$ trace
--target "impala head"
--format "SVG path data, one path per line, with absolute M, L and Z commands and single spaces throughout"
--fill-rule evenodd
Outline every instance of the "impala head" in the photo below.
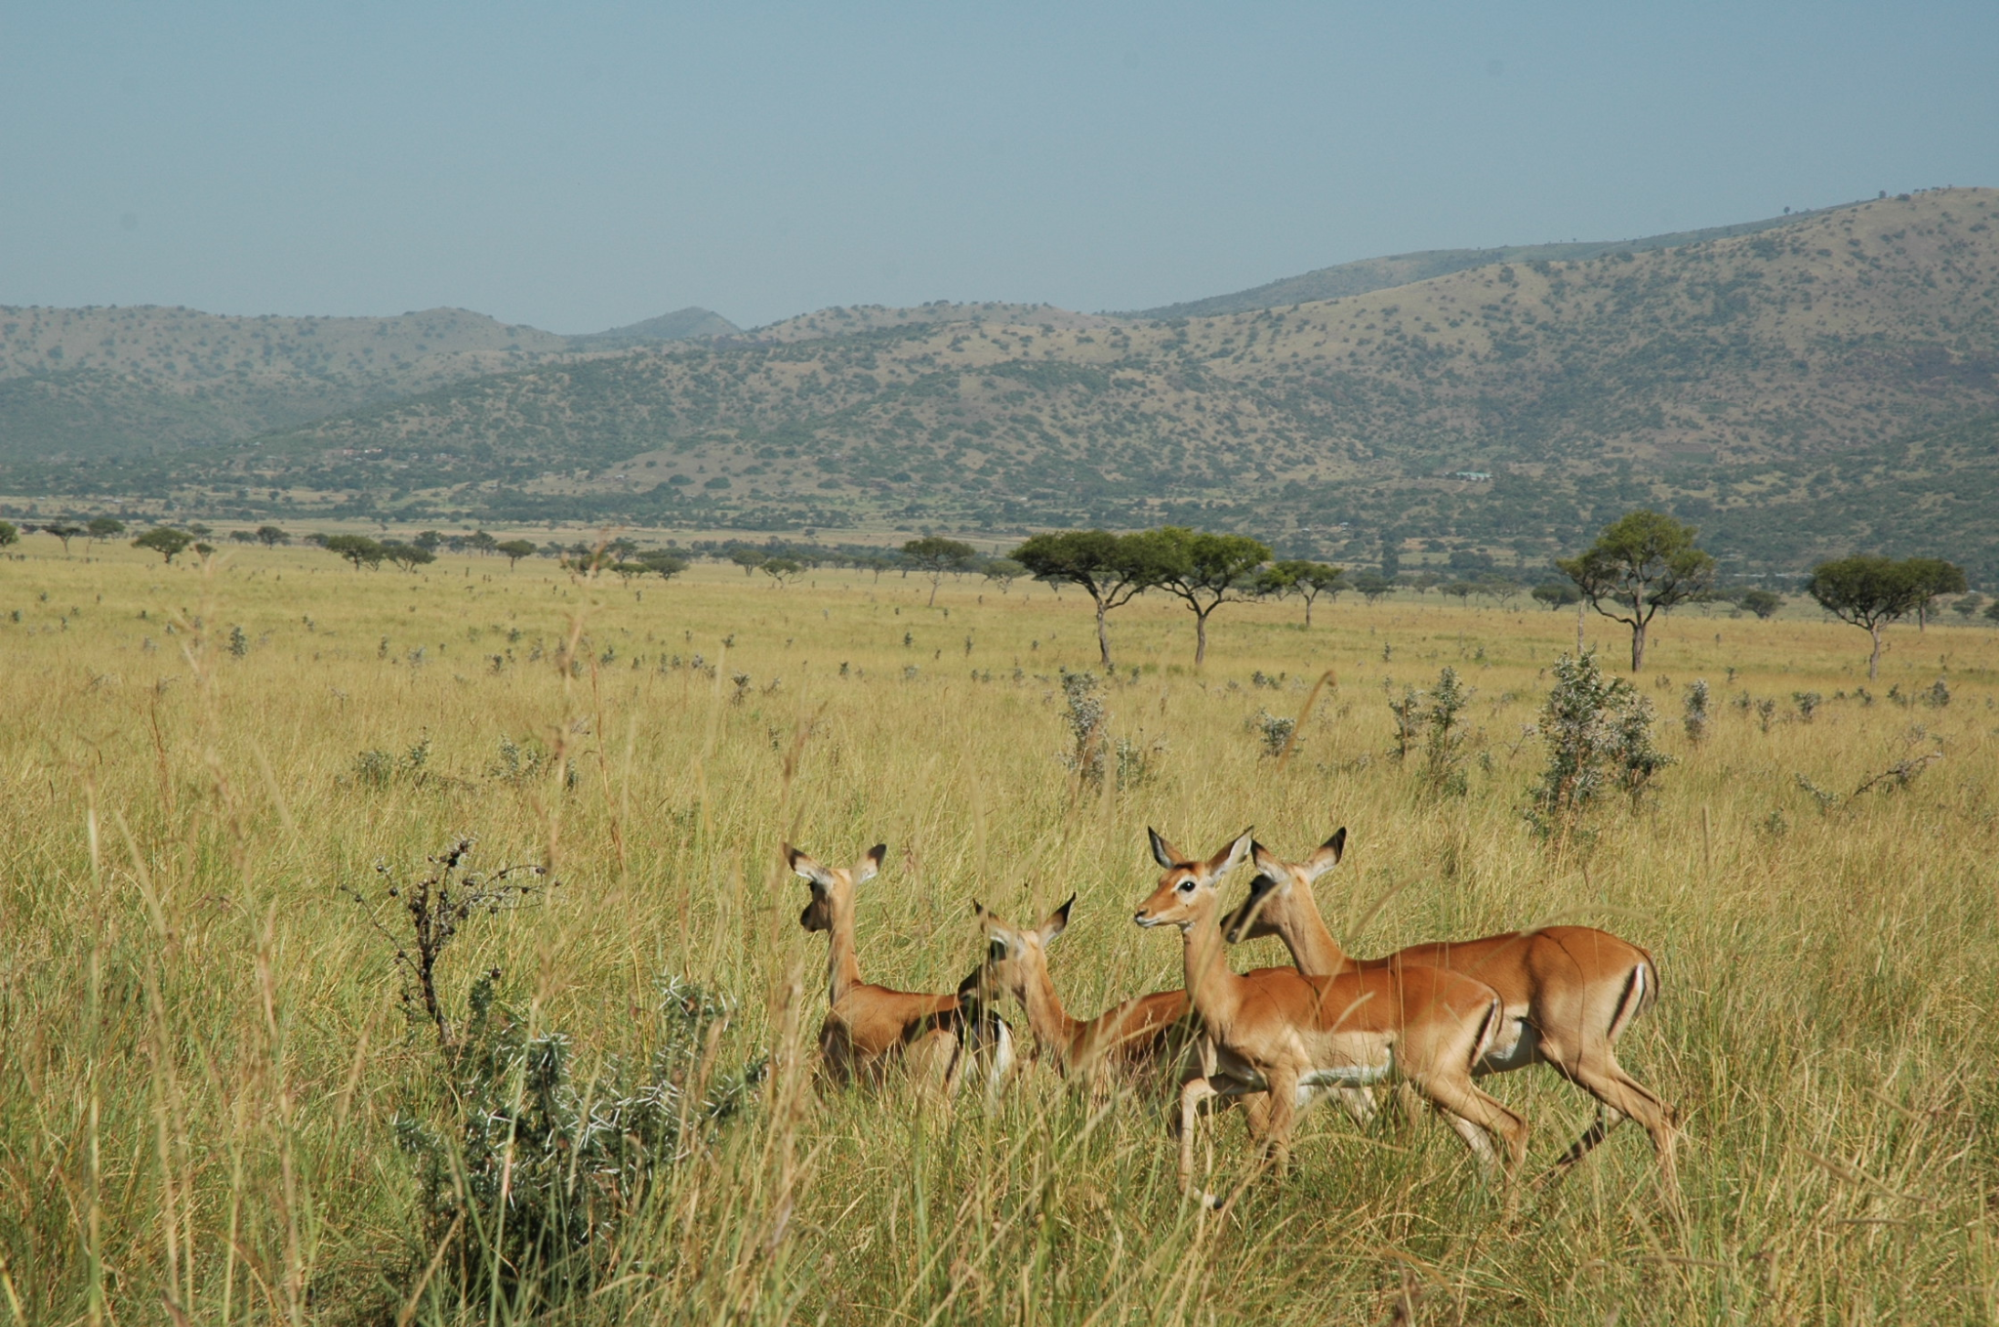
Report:
M 1187 928 L 1215 906 L 1218 880 L 1249 857 L 1252 845 L 1252 831 L 1246 830 L 1213 856 L 1204 860 L 1187 858 L 1153 830 L 1148 830 L 1154 859 L 1165 869 L 1155 892 L 1140 904 L 1134 919 L 1140 927 L 1171 925 Z
M 875 877 L 886 851 L 886 844 L 877 844 L 850 869 L 828 868 L 807 854 L 788 845 L 782 847 L 788 864 L 794 873 L 808 883 L 813 898 L 800 915 L 800 924 L 807 932 L 832 930 L 835 909 L 850 907 L 855 886 Z
M 1025 1005 L 1030 985 L 1039 982 L 1046 973 L 1046 949 L 1066 929 L 1075 899 L 1073 894 L 1069 900 L 1054 911 L 1036 928 L 1014 928 L 974 900 L 975 911 L 987 941 L 987 953 L 982 970 L 983 980 L 989 987 L 1007 992 Z
M 1222 918 L 1222 931 L 1230 944 L 1281 933 L 1288 909 L 1302 896 L 1309 898 L 1312 883 L 1340 862 L 1348 831 L 1343 827 L 1303 861 L 1295 863 L 1280 859 L 1258 843 L 1252 845 L 1252 855 L 1258 872 L 1242 905 Z

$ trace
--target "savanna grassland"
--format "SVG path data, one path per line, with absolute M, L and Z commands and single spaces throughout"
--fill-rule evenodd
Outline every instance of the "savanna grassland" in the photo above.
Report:
M 1321 605 L 1308 632 L 1295 603 L 1225 607 L 1198 675 L 1189 615 L 1148 599 L 1114 615 L 1110 733 L 1129 742 L 1125 785 L 1077 778 L 1059 670 L 1097 666 L 1087 604 L 1039 586 L 944 582 L 818 571 L 782 588 L 707 564 L 674 582 L 577 581 L 547 562 L 445 557 L 420 575 L 353 572 L 320 550 L 233 550 L 206 568 L 78 549 L 0 562 L 0 1010 L 0 1311 L 22 1321 L 541 1319 L 573 1321 L 1989 1321 L 1999 1313 L 1999 966 L 1999 633 L 1954 624 L 1896 628 L 1880 682 L 1866 683 L 1864 633 L 1814 619 L 1676 615 L 1656 630 L 1642 687 L 1672 756 L 1640 806 L 1616 797 L 1558 848 L 1532 834 L 1522 813 L 1545 756 L 1532 727 L 1575 618 L 1406 598 Z M 1665 993 L 1620 1044 L 1623 1063 L 1681 1110 L 1681 1202 L 1664 1198 L 1643 1132 L 1622 1128 L 1561 1184 L 1524 1191 L 1516 1216 L 1447 1129 L 1309 1115 L 1288 1180 L 1259 1177 L 1237 1121 L 1205 1131 L 1206 1186 L 1235 1199 L 1219 1214 L 1183 1199 L 1157 1104 L 1077 1099 L 1045 1069 L 952 1108 L 897 1092 L 817 1093 L 809 1083 L 826 945 L 796 925 L 807 892 L 778 859 L 785 838 L 841 864 L 885 839 L 886 868 L 860 892 L 859 951 L 867 978 L 907 989 L 950 991 L 981 956 L 971 899 L 1022 922 L 1080 895 L 1051 966 L 1074 1012 L 1179 982 L 1179 943 L 1128 921 L 1154 878 L 1144 827 L 1211 849 L 1246 825 L 1289 856 L 1349 825 L 1349 855 L 1318 891 L 1333 930 L 1359 952 L 1556 920 L 1606 926 L 1653 951 Z M 431 1210 L 408 1128 L 454 1109 L 435 1034 L 401 1002 L 389 885 L 405 887 L 459 835 L 475 836 L 474 865 L 550 867 L 524 906 L 469 917 L 438 971 L 454 1019 L 482 973 L 514 1026 L 566 1035 L 572 1079 L 586 1095 L 656 1049 L 658 979 L 675 974 L 740 1003 L 703 1066 L 771 1060 L 747 1106 L 608 1203 L 581 1277 L 467 1280 Z M 1474 689 L 1460 795 L 1425 780 L 1423 748 L 1397 761 L 1388 699 L 1452 667 Z M 1583 1094 L 1542 1070 L 1484 1082 L 1533 1122 L 1529 1172 L 1541 1172 L 1593 1115 Z M 1323 671 L 1335 673 L 1283 766 L 1267 754 L 1262 716 L 1296 717 Z M 1701 677 L 1714 694 L 1704 742 L 1681 729 L 1682 696 Z M 1607 664 L 1621 659 L 1621 628 L 1591 619 Z M 1260 941 L 1241 965 L 1282 962 Z

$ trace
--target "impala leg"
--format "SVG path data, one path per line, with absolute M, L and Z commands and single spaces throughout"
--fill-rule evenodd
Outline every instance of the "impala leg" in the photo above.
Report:
M 1345 1108 L 1357 1124 L 1365 1126 L 1371 1123 L 1377 1113 L 1373 1091 L 1365 1086 L 1345 1086 L 1336 1090 Z
M 1498 1136 L 1505 1144 L 1504 1166 L 1509 1181 L 1524 1160 L 1528 1127 L 1524 1119 L 1476 1087 L 1467 1075 L 1461 1078 L 1441 1077 L 1417 1083 L 1417 1087 L 1451 1119 L 1455 1129 L 1459 1118 L 1469 1126 Z M 1476 1157 L 1480 1152 L 1469 1131 L 1458 1129 Z
M 1183 1189 L 1190 1188 L 1193 1183 L 1196 1128 L 1201 1105 L 1205 1101 L 1220 1095 L 1206 1077 L 1189 1079 L 1182 1087 L 1180 1102 L 1180 1157 L 1179 1172 Z
M 1677 1188 L 1675 1146 L 1677 1134 L 1673 1109 L 1623 1070 L 1607 1042 L 1572 1056 L 1555 1054 L 1568 1048 L 1550 1048 L 1549 1061 L 1558 1071 L 1593 1095 L 1600 1104 L 1598 1119 L 1564 1154 L 1555 1166 L 1558 1174 L 1581 1161 L 1626 1115 L 1638 1121 L 1649 1133 L 1668 1189 Z
M 1266 1071 L 1267 1091 L 1265 1095 L 1269 1105 L 1268 1135 L 1266 1141 L 1266 1151 L 1280 1179 L 1288 1173 L 1291 1132 L 1296 1119 L 1299 1077 L 1295 1071 L 1286 1067 Z

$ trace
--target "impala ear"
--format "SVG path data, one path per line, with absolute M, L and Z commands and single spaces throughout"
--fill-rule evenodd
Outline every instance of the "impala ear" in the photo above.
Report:
M 852 880 L 857 885 L 872 879 L 876 876 L 887 851 L 887 844 L 877 844 L 869 850 L 851 871 Z
M 1073 906 L 1077 896 L 1073 894 L 1066 902 L 1049 915 L 1040 928 L 1039 933 L 1042 944 L 1046 946 L 1059 937 L 1067 928 Z
M 1206 864 L 1207 868 L 1206 875 L 1211 879 L 1227 874 L 1249 857 L 1254 842 L 1253 829 L 1247 829 Z
M 1346 827 L 1341 827 L 1335 834 L 1314 852 L 1304 865 L 1309 879 L 1314 880 L 1339 864 L 1342 857 L 1347 835 Z
M 1222 920 L 1222 929 L 1228 944 L 1237 944 L 1250 935 L 1257 922 L 1262 905 L 1283 885 L 1283 881 L 1270 875 L 1259 873 L 1253 880 L 1243 903 Z
M 1258 842 L 1253 842 L 1251 847 L 1253 860 L 1259 871 L 1267 875 L 1274 875 L 1282 871 L 1286 864 Z
M 1168 843 L 1155 829 L 1147 828 L 1152 855 L 1159 866 L 1169 870 L 1185 860 L 1173 846 Z
M 807 854 L 786 844 L 783 851 L 791 868 L 796 875 L 822 888 L 831 888 L 834 883 L 832 875 L 825 867 Z

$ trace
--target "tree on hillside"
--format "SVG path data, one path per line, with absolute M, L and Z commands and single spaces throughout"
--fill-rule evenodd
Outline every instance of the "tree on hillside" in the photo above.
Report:
M 801 563 L 789 557 L 771 557 L 763 561 L 757 569 L 770 576 L 777 588 L 782 589 L 788 580 L 801 574 L 804 569 Z
M 445 538 L 441 532 L 433 529 L 428 529 L 418 533 L 410 542 L 415 546 L 433 553 L 445 543 Z
M 1969 590 L 1965 572 L 1956 565 L 1940 559 L 1917 557 L 1905 560 L 1903 565 L 1911 578 L 1917 598 L 1914 607 L 1920 633 L 1926 631 L 1926 622 L 1935 600 L 1943 596 L 1962 594 Z
M 1648 627 L 1655 614 L 1706 592 L 1714 581 L 1715 559 L 1694 544 L 1695 528 L 1661 513 L 1642 509 L 1631 512 L 1605 528 L 1593 545 L 1576 558 L 1557 561 L 1557 567 L 1572 580 L 1595 612 L 1626 624 L 1632 629 L 1632 671 L 1642 669 Z
M 977 553 L 971 545 L 939 536 L 928 536 L 906 542 L 901 549 L 907 562 L 931 576 L 932 588 L 928 603 L 934 606 L 935 595 L 945 573 L 969 570 L 976 563 Z
M 41 527 L 44 532 L 56 537 L 61 541 L 66 555 L 69 551 L 70 542 L 74 537 L 87 533 L 86 527 L 73 521 L 59 520 L 46 523 Z
M 1075 584 L 1091 597 L 1095 606 L 1097 634 L 1103 668 L 1113 668 L 1106 624 L 1107 614 L 1158 583 L 1169 570 L 1160 564 L 1156 544 L 1142 543 L 1139 536 L 1118 536 L 1102 530 L 1048 532 L 1031 537 L 1009 555 L 1037 579 L 1053 584 Z
M 1272 555 L 1266 544 L 1246 536 L 1200 532 L 1178 527 L 1166 527 L 1129 537 L 1151 545 L 1161 571 L 1157 585 L 1184 601 L 1195 615 L 1197 626 L 1196 667 L 1204 664 L 1208 618 L 1221 604 L 1254 597 L 1256 572 Z
M 380 545 L 382 556 L 406 572 L 414 572 L 418 566 L 429 564 L 435 561 L 435 554 L 430 550 L 417 543 L 390 542 Z
M 537 546 L 531 541 L 524 539 L 515 539 L 495 544 L 493 548 L 494 552 L 508 557 L 510 569 L 516 566 L 519 560 L 537 553 Z
M 290 544 L 291 536 L 281 528 L 274 525 L 262 525 L 254 532 L 256 539 L 268 548 Z
M 166 563 L 170 565 L 174 558 L 194 543 L 194 537 L 186 532 L 165 526 L 152 529 L 132 541 L 133 547 L 142 548 L 161 553 Z
M 731 551 L 729 555 L 732 562 L 741 567 L 747 577 L 752 575 L 761 568 L 768 555 L 761 550 L 745 547 L 740 547 Z
M 1334 601 L 1348 586 L 1344 568 L 1324 563 L 1296 559 L 1279 561 L 1263 571 L 1255 582 L 1259 593 L 1280 597 L 1287 594 L 1297 594 L 1305 604 L 1304 625 L 1310 628 L 1314 601 L 1322 594 Z
M 126 529 L 125 523 L 116 517 L 101 516 L 91 519 L 86 525 L 86 530 L 92 543 L 100 543 L 114 536 L 124 533 Z
M 466 546 L 484 555 L 489 555 L 498 551 L 499 543 L 495 537 L 482 529 L 477 529 L 464 538 Z
M 1916 574 L 1907 565 L 1882 556 L 1861 555 L 1823 563 L 1815 567 L 1805 589 L 1826 610 L 1842 620 L 1869 631 L 1872 644 L 1869 666 L 1869 680 L 1877 678 L 1884 626 L 1912 612 L 1923 593 Z
M 357 572 L 365 565 L 377 568 L 387 553 L 385 546 L 370 537 L 354 534 L 339 534 L 327 538 L 324 548 L 351 562 Z

